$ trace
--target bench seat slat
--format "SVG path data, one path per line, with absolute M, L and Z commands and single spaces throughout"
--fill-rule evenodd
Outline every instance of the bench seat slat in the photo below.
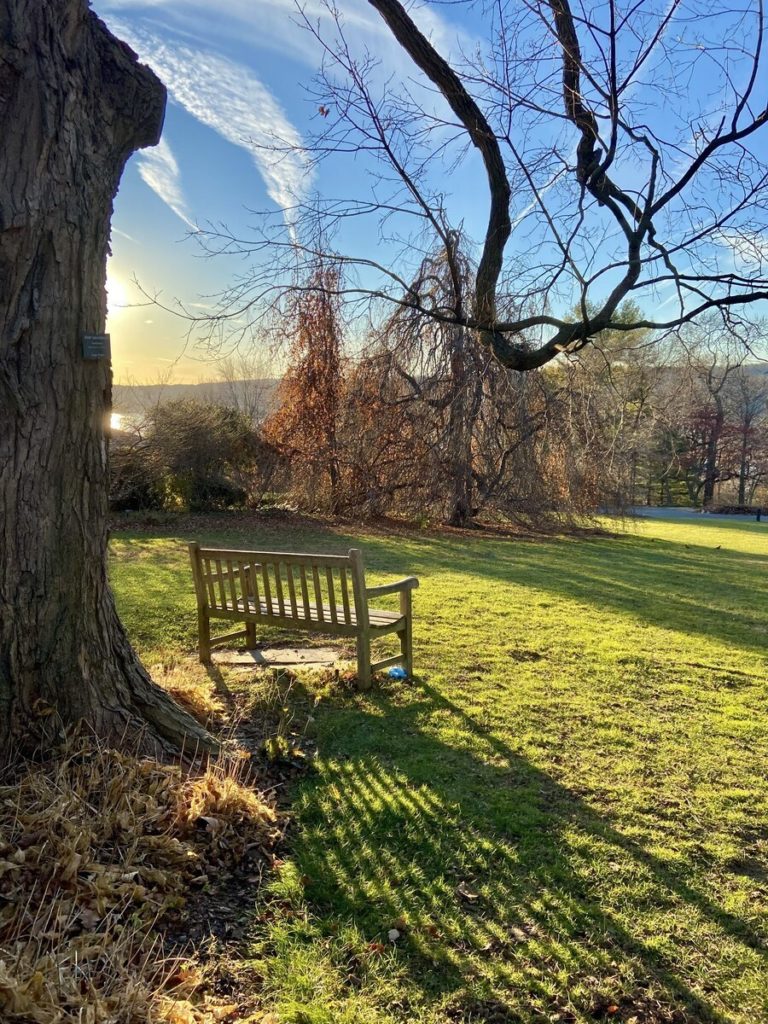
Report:
M 271 590 L 268 566 L 266 561 L 262 561 L 262 576 L 264 588 L 264 598 L 267 603 L 271 605 L 272 598 L 271 597 Z
M 308 610 L 308 616 L 305 614 L 304 621 L 309 621 L 315 624 L 334 624 L 330 606 L 324 603 L 319 606 L 322 615 L 318 615 L 318 605 L 309 603 L 304 613 Z M 374 627 L 387 626 L 399 621 L 403 617 L 398 613 L 385 610 L 369 609 L 369 624 Z M 273 597 L 269 607 L 263 598 L 258 602 L 258 613 L 262 617 L 286 618 L 285 609 L 281 609 L 279 602 Z M 247 611 L 256 613 L 256 602 L 249 598 L 247 605 Z M 349 625 L 355 626 L 357 622 L 354 607 L 350 611 L 350 620 Z M 246 610 L 242 598 L 238 603 L 238 611 Z M 301 622 L 301 616 L 296 620 Z M 235 609 L 226 609 L 231 612 Z
M 351 624 L 350 604 L 347 580 L 347 569 L 342 567 L 340 570 L 340 584 L 342 597 L 344 620 L 345 624 Z
M 225 570 L 223 568 L 221 559 L 216 559 L 216 571 L 217 575 L 219 596 L 220 602 L 220 607 L 224 608 L 228 608 L 227 595 L 225 580 L 223 575 Z
M 328 607 L 330 612 L 331 620 L 334 624 L 338 624 L 337 606 L 334 585 L 332 568 L 326 567 L 326 576 L 328 595 Z
M 252 563 L 249 568 L 250 581 L 251 585 L 249 589 L 249 595 L 251 599 L 255 601 L 256 606 L 260 609 L 260 605 L 259 578 L 257 569 L 257 565 Z M 260 617 L 260 611 L 257 610 L 257 618 Z
M 306 572 L 306 567 L 302 564 L 300 567 L 300 581 L 303 606 L 303 618 L 308 621 L 311 619 L 310 608 L 310 603 L 308 591 Z
M 232 561 L 228 559 L 226 563 L 227 565 L 227 575 L 229 579 L 230 591 L 230 595 L 232 603 L 232 607 L 237 607 L 238 599 L 239 599 L 236 582 L 238 579 L 238 574 L 235 572 Z
M 283 588 L 282 584 L 281 567 L 279 564 L 274 564 L 274 573 L 277 598 L 281 616 L 285 616 L 285 605 Z
M 215 608 L 216 602 L 216 596 L 214 586 L 213 575 L 211 567 L 211 558 L 205 558 L 205 567 L 203 573 L 203 578 L 207 587 L 209 603 Z

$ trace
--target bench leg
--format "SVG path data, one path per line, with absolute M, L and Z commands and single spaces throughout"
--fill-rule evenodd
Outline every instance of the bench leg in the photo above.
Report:
M 412 614 L 412 600 L 411 591 L 409 590 L 400 593 L 400 611 L 405 617 L 405 627 L 399 634 L 401 650 L 403 657 L 405 669 L 409 677 L 412 677 L 413 671 Z
M 200 663 L 211 664 L 210 619 L 205 610 L 199 609 L 198 614 L 199 655 Z
M 253 650 L 256 646 L 257 639 L 256 638 L 256 624 L 252 622 L 246 622 L 245 626 L 246 634 L 246 648 L 249 650 Z
M 359 689 L 364 690 L 371 689 L 370 642 L 368 635 L 358 635 L 356 644 L 357 652 L 357 676 Z
M 402 664 L 410 678 L 413 672 L 412 640 L 410 630 L 406 628 L 397 634 L 400 642 L 400 650 L 402 658 Z

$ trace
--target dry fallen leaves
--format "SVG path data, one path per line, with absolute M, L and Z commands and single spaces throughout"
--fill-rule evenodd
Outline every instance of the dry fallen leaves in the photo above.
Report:
M 461 882 L 456 889 L 457 894 L 466 901 L 472 903 L 476 901 L 480 898 L 479 894 L 471 890 L 465 882 Z
M 275 812 L 223 765 L 202 773 L 185 775 L 178 768 L 80 743 L 50 764 L 19 763 L 0 779 L 0 1020 L 24 1019 L 40 1024 L 77 1020 L 83 1024 L 131 1024 L 150 1020 L 161 1024 L 214 1024 L 231 1020 L 237 1004 L 208 999 L 199 991 L 204 977 L 197 967 L 164 957 L 158 936 L 161 925 L 183 909 L 190 886 L 210 871 L 231 870 L 256 851 L 268 860 L 278 833 Z

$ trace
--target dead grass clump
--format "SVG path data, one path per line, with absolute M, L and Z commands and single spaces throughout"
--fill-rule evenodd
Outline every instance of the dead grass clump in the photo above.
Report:
M 204 727 L 220 730 L 224 723 L 225 715 L 225 708 L 216 693 L 214 684 L 199 666 L 187 664 L 183 665 L 176 664 L 152 666 L 150 672 L 153 680 L 163 687 L 173 698 L 179 704 Z
M 138 1024 L 142 1022 L 223 1020 L 234 1007 L 211 1005 L 192 993 L 199 987 L 199 971 L 163 956 L 163 930 L 183 920 L 186 900 L 213 876 L 241 866 L 244 860 L 267 857 L 278 833 L 275 814 L 223 764 L 196 776 L 182 774 L 181 769 L 81 743 L 52 764 L 19 763 L 0 779 L 0 1021 L 33 1021 L 37 1024 Z

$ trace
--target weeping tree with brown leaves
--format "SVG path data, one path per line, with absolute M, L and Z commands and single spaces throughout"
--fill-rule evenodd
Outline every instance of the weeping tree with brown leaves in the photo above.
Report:
M 468 526 L 476 513 L 474 471 L 476 429 L 483 397 L 483 378 L 488 360 L 473 331 L 463 326 L 436 319 L 426 320 L 407 306 L 396 309 L 381 327 L 379 343 L 382 393 L 399 407 L 401 415 L 413 423 L 420 422 L 426 445 L 423 459 L 416 471 L 419 479 L 413 493 L 421 494 L 425 507 L 441 506 L 440 518 L 450 526 Z M 447 237 L 447 247 L 425 256 L 411 285 L 412 290 L 430 294 L 432 309 L 450 309 L 463 302 L 471 292 L 474 276 L 473 269 L 462 251 L 462 239 L 457 231 Z
M 165 90 L 154 74 L 111 34 L 83 0 L 5 0 L 0 11 L 0 433 L 0 752 L 16 743 L 48 749 L 79 722 L 107 740 L 129 740 L 154 751 L 210 743 L 202 729 L 150 680 L 131 646 L 116 611 L 107 576 L 108 445 L 111 375 L 108 359 L 84 359 L 84 335 L 103 332 L 106 312 L 105 277 L 112 203 L 126 161 L 134 150 L 158 142 L 165 108 Z
M 349 389 L 350 420 L 343 428 L 344 452 L 351 451 L 356 436 L 364 437 L 372 471 L 358 470 L 368 507 L 420 519 L 426 517 L 456 527 L 472 526 L 478 516 L 511 519 L 541 528 L 562 523 L 574 514 L 593 510 L 601 499 L 592 476 L 607 476 L 604 459 L 616 442 L 596 428 L 601 444 L 587 444 L 573 427 L 573 410 L 579 403 L 573 377 L 560 372 L 511 374 L 497 362 L 473 330 L 439 320 L 425 320 L 417 311 L 401 306 L 382 326 L 373 342 L 373 351 L 354 368 L 355 386 Z M 456 289 L 471 295 L 475 270 L 461 250 L 462 240 L 456 232 L 450 236 L 451 259 L 445 251 L 425 256 L 411 287 L 424 295 L 429 288 L 432 309 L 447 309 L 456 303 Z M 375 410 L 366 427 L 366 407 Z M 459 269 L 458 277 L 450 274 L 450 262 Z M 393 432 L 407 439 L 405 449 Z
M 290 466 L 291 488 L 299 490 L 303 506 L 336 514 L 340 506 L 341 456 L 339 437 L 339 423 L 345 388 L 343 365 L 343 327 L 338 296 L 340 275 L 337 269 L 319 265 L 309 276 L 304 287 L 295 293 L 283 327 L 289 346 L 289 365 L 278 390 L 278 409 L 264 422 L 261 435 L 267 443 L 274 446 Z

